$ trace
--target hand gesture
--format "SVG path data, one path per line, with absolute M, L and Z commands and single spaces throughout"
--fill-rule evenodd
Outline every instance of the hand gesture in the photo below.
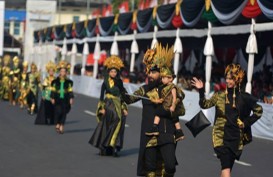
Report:
M 55 102 L 55 99 L 51 99 L 51 102 L 54 106 Z
M 203 82 L 199 79 L 196 78 L 196 77 L 193 77 L 192 81 L 191 79 L 191 85 L 197 88 L 198 89 L 200 89 L 204 87 L 204 86 Z
M 175 107 L 173 106 L 171 106 L 170 109 L 171 112 L 174 112 L 175 111 Z
M 99 112 L 100 114 L 105 115 L 105 109 L 101 109 Z
M 128 111 L 127 110 L 123 110 L 123 115 L 126 116 L 128 115 Z
M 73 99 L 70 99 L 70 105 L 74 104 L 73 103 Z

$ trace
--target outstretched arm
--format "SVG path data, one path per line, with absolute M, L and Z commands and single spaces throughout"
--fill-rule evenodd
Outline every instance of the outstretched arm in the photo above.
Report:
M 204 84 L 203 83 L 199 78 L 198 80 L 195 76 L 191 81 L 191 85 L 195 87 L 199 90 L 199 98 L 200 96 L 199 104 L 201 108 L 206 109 L 210 108 L 211 107 L 215 106 L 215 105 L 217 101 L 217 96 L 218 98 L 217 94 L 214 94 L 210 99 L 206 99 L 205 96 Z

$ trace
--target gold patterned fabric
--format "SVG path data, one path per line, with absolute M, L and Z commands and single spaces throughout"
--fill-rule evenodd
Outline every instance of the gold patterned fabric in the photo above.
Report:
M 261 117 L 262 113 L 262 107 L 257 104 L 257 100 L 252 96 L 246 93 L 237 93 L 236 102 L 236 108 L 233 108 L 232 103 L 226 103 L 226 93 L 222 92 L 215 93 L 210 99 L 205 99 L 203 89 L 200 93 L 200 101 L 199 103 L 201 108 L 206 109 L 215 106 L 216 112 L 212 134 L 213 147 L 216 149 L 215 153 L 220 153 L 221 151 L 220 149 L 224 147 L 230 149 L 236 156 L 239 160 L 239 158 L 243 149 L 244 141 L 245 133 L 246 135 L 245 129 L 249 129 L 252 128 L 250 126 L 254 123 Z M 240 120 L 244 123 L 245 128 L 244 129 L 240 129 L 237 121 L 239 116 Z M 232 97 L 232 88 L 228 97 Z M 253 113 L 251 116 L 251 110 Z M 250 134 L 251 137 L 251 131 Z

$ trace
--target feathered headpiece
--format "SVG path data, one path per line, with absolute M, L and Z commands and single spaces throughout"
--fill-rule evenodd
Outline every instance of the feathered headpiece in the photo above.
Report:
M 159 42 L 154 49 L 148 49 L 145 54 L 144 57 L 143 62 L 146 66 L 146 73 L 148 73 L 156 67 L 161 74 L 161 76 L 166 76 L 170 75 L 171 76 L 173 75 L 172 66 L 172 62 L 174 55 L 174 51 L 173 53 L 174 48 L 173 46 L 169 48 L 168 49 L 168 45 L 165 47 L 163 47 Z
M 51 61 L 49 61 L 46 66 L 46 69 L 48 73 L 50 69 L 53 69 L 54 73 L 56 70 L 56 64 Z
M 230 64 L 226 67 L 225 72 L 225 76 L 227 76 L 229 74 L 232 78 L 233 79 L 235 80 L 236 84 L 240 84 L 243 80 L 245 73 L 244 71 L 239 64 Z
M 158 44 L 156 48 L 156 53 L 155 60 L 160 69 L 160 75 L 163 76 L 172 76 L 174 75 L 173 70 L 173 66 L 174 50 L 174 46 L 173 46 L 169 48 L 168 45 L 165 47 L 164 47 L 160 44 Z
M 105 66 L 108 68 L 106 69 L 110 69 L 114 68 L 118 70 L 120 70 L 123 66 L 124 68 L 124 65 L 121 59 L 117 56 L 112 56 L 108 57 L 104 63 L 104 67 Z

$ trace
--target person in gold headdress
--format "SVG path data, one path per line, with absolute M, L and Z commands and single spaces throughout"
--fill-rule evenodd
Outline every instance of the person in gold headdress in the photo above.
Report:
M 239 64 L 231 64 L 226 67 L 225 71 L 226 87 L 226 92 L 220 91 L 214 94 L 210 99 L 206 99 L 204 93 L 204 85 L 202 81 L 194 77 L 191 84 L 199 90 L 200 99 L 199 103 L 201 108 L 206 109 L 215 106 L 216 110 L 216 114 L 214 122 L 212 135 L 213 143 L 214 150 L 221 163 L 221 177 L 230 177 L 232 168 L 236 159 L 239 160 L 244 146 L 252 141 L 251 127 L 262 115 L 263 110 L 261 106 L 257 103 L 257 99 L 251 95 L 244 92 L 241 88 L 243 80 L 245 73 Z
M 11 59 L 10 55 L 5 55 L 3 59 L 2 76 L 2 99 L 7 100 L 9 100 L 10 96 L 10 79 L 9 75 L 11 70 L 10 65 L 10 57 Z
M 123 144 L 123 139 L 125 124 L 125 119 L 128 113 L 126 105 L 121 98 L 121 94 L 124 90 L 123 83 L 119 76 L 119 71 L 124 65 L 122 61 L 119 57 L 115 56 L 111 56 L 107 58 L 104 64 L 106 66 L 108 73 L 105 77 L 102 85 L 101 90 L 100 100 L 98 104 L 97 115 L 98 123 L 97 127 L 89 141 L 91 145 L 99 149 L 100 149 L 100 155 L 110 155 L 117 156 L 118 151 L 122 150 Z
M 13 59 L 13 67 L 11 71 L 10 72 L 10 76 L 11 80 L 10 85 L 10 103 L 15 106 L 18 101 L 18 99 L 20 95 L 20 78 L 21 70 L 19 66 L 20 59 L 19 61 L 19 59 L 16 55 Z
M 158 43 L 155 48 L 147 50 L 144 56 L 143 62 L 146 66 L 146 72 L 148 76 L 148 83 L 142 86 L 135 91 L 133 95 L 129 95 L 127 94 L 123 95 L 123 98 L 127 104 L 130 104 L 142 100 L 143 109 L 142 114 L 142 118 L 140 138 L 140 143 L 138 160 L 137 171 L 137 175 L 140 176 L 156 177 L 157 176 L 169 177 L 173 177 L 176 171 L 177 162 L 175 153 L 176 147 L 177 142 L 175 136 L 176 132 L 176 128 L 173 120 L 174 120 L 171 116 L 170 111 L 164 111 L 167 113 L 163 116 L 159 116 L 161 121 L 158 124 L 158 130 L 159 134 L 156 136 L 148 136 L 144 134 L 149 131 L 153 125 L 157 110 L 156 110 L 158 106 L 155 100 L 159 99 L 159 88 L 162 87 L 161 84 L 162 79 L 160 77 L 160 72 L 163 76 L 163 68 L 166 63 L 169 69 L 173 56 L 173 48 L 164 47 Z M 185 111 L 183 106 L 178 110 L 180 110 L 180 114 L 183 114 Z M 164 89 L 164 94 L 168 95 L 168 99 L 171 100 L 172 95 L 166 93 Z M 167 86 L 167 90 L 171 91 L 172 87 Z M 182 95 L 180 101 L 182 106 Z M 177 110 L 180 106 L 176 105 Z M 165 58 L 168 62 L 165 63 Z M 166 106 L 169 108 L 169 105 Z
M 48 124 L 53 125 L 54 123 L 54 108 L 51 102 L 51 98 L 52 82 L 55 78 L 56 66 L 51 60 L 48 64 L 47 62 L 46 69 L 48 74 L 46 78 L 43 80 L 42 87 L 42 100 L 41 100 L 39 109 L 35 122 L 35 124 Z
M 51 91 L 50 95 L 51 101 L 54 107 L 54 122 L 57 133 L 63 134 L 64 132 L 64 127 L 67 115 L 70 112 L 71 106 L 73 103 L 74 96 L 73 91 L 73 81 L 71 80 L 67 77 L 67 73 L 69 72 L 70 66 L 66 61 L 63 60 L 58 63 L 57 69 L 59 73 L 58 77 L 52 81 L 51 86 Z
M 28 86 L 28 62 L 26 61 L 24 61 L 22 65 L 22 71 L 20 77 L 20 95 L 18 99 L 20 107 L 21 108 L 27 107 L 27 102 Z
M 156 115 L 154 119 L 154 123 L 150 130 L 146 132 L 146 135 L 151 136 L 155 135 L 155 136 L 159 135 L 159 133 L 158 126 L 160 121 L 160 117 L 164 117 L 172 119 L 175 125 L 176 129 L 175 136 L 175 140 L 178 141 L 184 139 L 184 134 L 181 128 L 181 126 L 179 122 L 179 116 L 184 116 L 185 112 L 184 106 L 182 100 L 184 99 L 185 95 L 183 91 L 173 83 L 173 78 L 174 80 L 175 76 L 172 70 L 171 66 L 172 55 L 169 56 L 170 60 L 169 60 L 165 57 L 163 57 L 161 62 L 160 63 L 164 65 L 160 68 L 160 75 L 162 80 L 162 84 L 158 88 L 158 97 L 154 98 L 151 99 L 151 101 L 157 104 Z M 169 48 L 170 53 L 173 53 L 173 48 Z M 164 62 L 170 62 L 168 63 L 163 64 L 165 63 Z
M 40 85 L 40 74 L 38 70 L 37 72 L 37 68 L 36 64 L 32 63 L 31 66 L 31 71 L 32 72 L 28 73 L 28 84 L 27 82 L 28 88 L 27 100 L 28 108 L 28 112 L 31 116 L 32 115 L 37 112 L 38 97 L 38 93 Z

